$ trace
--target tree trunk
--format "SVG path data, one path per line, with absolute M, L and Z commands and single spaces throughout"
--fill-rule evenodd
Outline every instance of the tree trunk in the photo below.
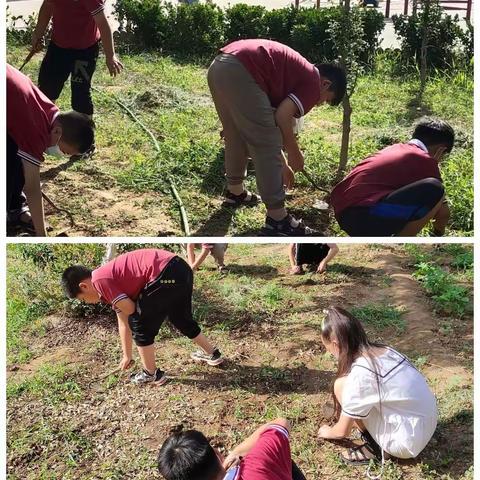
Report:
M 116 257 L 117 253 L 117 245 L 113 243 L 109 243 L 105 244 L 105 249 L 106 247 L 105 254 L 103 260 L 103 264 L 104 264 Z
M 340 155 L 340 159 L 335 181 L 337 182 L 341 180 L 342 178 L 348 162 L 348 156 L 350 139 L 352 107 L 351 107 L 349 95 L 347 94 L 344 98 L 342 102 L 343 109 L 342 130 L 341 148 Z
M 417 96 L 417 100 L 418 104 L 421 104 L 423 100 L 423 95 L 426 87 L 427 77 L 427 57 L 429 38 L 429 28 L 430 6 L 430 0 L 423 0 L 423 10 L 422 14 L 423 20 L 423 31 L 421 47 L 420 52 L 420 82 L 419 91 Z

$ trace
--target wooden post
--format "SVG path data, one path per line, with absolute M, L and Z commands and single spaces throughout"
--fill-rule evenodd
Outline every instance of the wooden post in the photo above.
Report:
M 316 8 L 319 9 L 320 9 L 320 0 L 317 0 L 316 3 Z
M 466 18 L 469 22 L 470 21 L 471 15 L 472 4 L 472 0 L 467 0 Z
M 404 0 L 404 15 L 408 15 L 408 1 L 410 0 Z
M 385 18 L 389 18 L 390 14 L 390 6 L 391 0 L 386 0 L 386 1 Z

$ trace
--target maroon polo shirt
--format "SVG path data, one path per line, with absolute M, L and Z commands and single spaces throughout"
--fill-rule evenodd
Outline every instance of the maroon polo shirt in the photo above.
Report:
M 140 249 L 120 255 L 92 272 L 92 284 L 99 294 L 103 302 L 111 304 L 113 308 L 118 301 L 128 298 L 132 300 L 136 300 L 142 290 L 148 283 L 153 281 L 161 274 L 168 264 L 176 255 L 166 250 L 154 249 Z
M 59 111 L 55 104 L 44 95 L 32 82 L 29 78 L 13 67 L 7 64 L 6 69 L 6 81 L 7 107 L 6 118 L 8 134 L 18 146 L 18 154 L 20 158 L 39 167 L 44 160 L 43 153 L 50 146 L 52 125 Z
M 96 43 L 100 38 L 100 33 L 93 17 L 104 10 L 104 0 L 49 0 L 53 7 L 52 32 L 52 40 L 54 44 L 62 48 L 69 49 L 85 49 L 90 47 Z
M 260 87 L 267 95 L 273 107 L 277 108 L 284 99 L 289 98 L 296 104 L 299 112 L 298 117 L 307 114 L 320 100 L 320 75 L 316 67 L 297 52 L 291 48 L 278 42 L 261 39 L 250 39 L 235 41 L 222 48 L 220 52 L 234 55 L 242 63 Z
M 369 206 L 375 204 L 387 195 L 400 188 L 417 181 L 427 178 L 434 178 L 441 179 L 438 162 L 420 147 L 413 144 L 395 144 L 382 150 L 363 161 L 353 168 L 351 172 L 339 183 L 334 187 L 329 201 L 334 208 L 336 217 L 346 208 L 354 206 Z

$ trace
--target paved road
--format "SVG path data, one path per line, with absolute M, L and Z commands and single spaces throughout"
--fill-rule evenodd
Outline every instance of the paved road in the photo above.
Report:
M 12 14 L 26 16 L 39 10 L 42 0 L 7 0 L 7 5 Z M 295 0 L 214 0 L 216 4 L 222 7 L 226 7 L 229 5 L 239 3 L 246 3 L 252 5 L 262 5 L 268 8 L 279 8 L 291 5 Z M 382 37 L 382 48 L 394 48 L 400 46 L 395 34 L 391 21 L 387 20 L 386 24 Z M 403 13 L 404 4 L 404 0 L 391 0 L 391 6 L 390 15 Z M 117 25 L 113 16 L 113 8 L 114 0 L 107 0 L 106 12 L 111 21 L 112 26 Z M 316 0 L 300 0 L 300 5 L 308 7 L 316 5 Z M 447 12 L 452 15 L 458 13 L 461 19 L 465 16 L 465 10 L 454 10 Z M 328 6 L 338 2 L 333 2 L 329 0 L 321 0 L 321 6 Z M 380 5 L 379 10 L 385 12 L 385 0 L 380 0 Z M 175 4 L 178 0 L 172 0 Z

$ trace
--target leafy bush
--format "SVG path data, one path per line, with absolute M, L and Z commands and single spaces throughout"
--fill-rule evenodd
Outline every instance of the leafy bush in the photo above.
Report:
M 429 68 L 444 70 L 448 68 L 452 68 L 461 56 L 467 56 L 469 62 L 473 55 L 473 26 L 471 30 L 471 40 L 468 32 L 464 33 L 460 27 L 458 15 L 452 16 L 446 15 L 437 0 L 431 0 L 429 20 L 423 18 L 423 11 L 419 10 L 415 15 L 393 15 L 392 20 L 396 34 L 401 40 L 401 50 L 403 63 L 408 67 L 415 67 L 420 65 L 420 55 L 423 31 L 423 26 L 428 20 L 429 30 L 429 38 L 434 40 L 428 43 L 427 58 L 427 64 Z M 463 45 L 463 53 L 460 52 Z
M 38 15 L 29 15 L 28 17 L 11 15 L 8 4 L 7 6 L 6 17 L 7 30 L 6 28 L 6 39 L 9 44 L 18 45 L 30 45 L 33 31 L 34 31 L 37 21 Z
M 312 62 L 331 61 L 337 58 L 338 54 L 334 47 L 329 30 L 332 20 L 341 20 L 343 13 L 342 7 L 296 9 L 292 6 L 268 11 L 263 6 L 252 6 L 244 4 L 237 4 L 224 11 L 211 4 L 174 5 L 161 3 L 156 0 L 116 0 L 115 10 L 120 24 L 120 31 L 126 42 L 143 50 L 153 49 L 179 55 L 193 55 L 203 58 L 211 56 L 223 45 L 235 40 L 249 38 L 267 38 L 284 43 L 297 50 Z M 384 24 L 383 15 L 376 11 L 358 9 L 358 13 L 361 17 L 363 31 L 362 38 L 367 45 L 361 59 L 365 63 L 371 63 L 378 44 L 378 38 Z
M 422 262 L 416 265 L 417 270 L 412 275 L 419 280 L 423 285 L 426 291 L 432 298 L 436 306 L 439 310 L 448 314 L 463 315 L 466 311 L 470 301 L 467 289 L 461 285 L 455 284 L 451 275 L 440 267 L 430 262 Z

